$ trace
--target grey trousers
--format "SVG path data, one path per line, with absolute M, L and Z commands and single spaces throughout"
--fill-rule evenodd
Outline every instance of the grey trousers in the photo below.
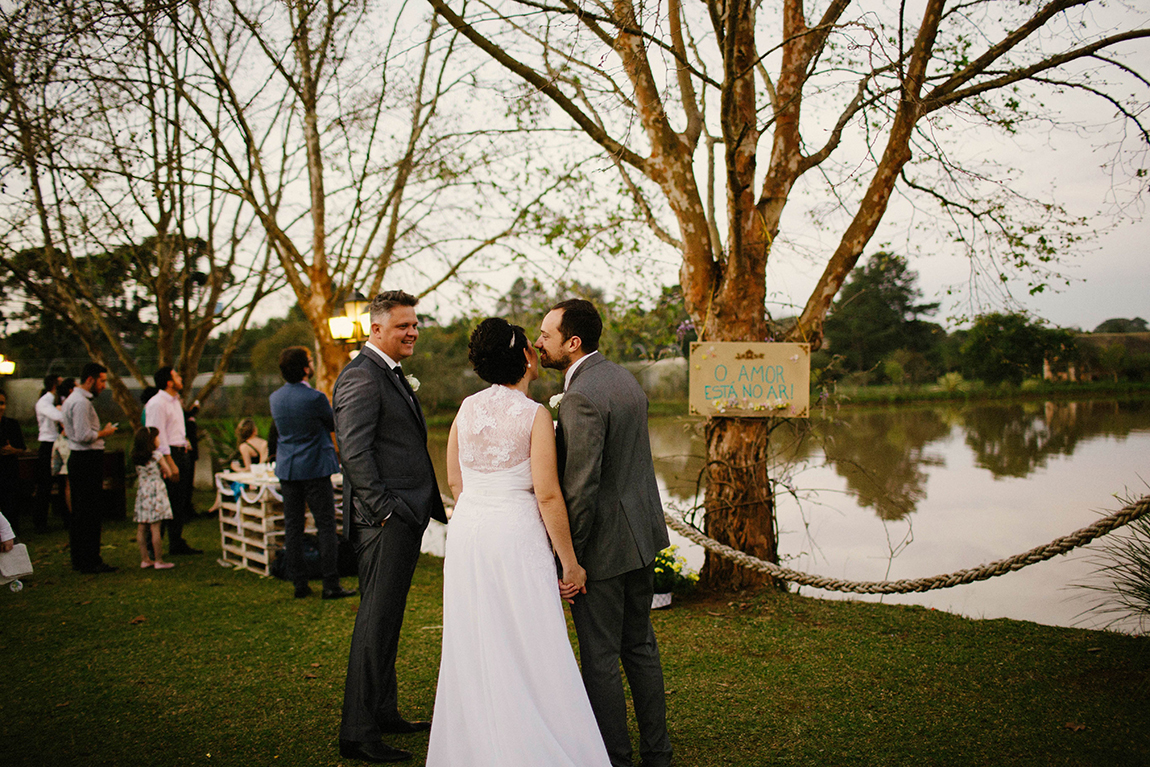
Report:
M 671 764 L 672 750 L 667 729 L 664 684 L 657 643 L 649 617 L 653 587 L 653 565 L 605 580 L 587 581 L 587 594 L 576 597 L 572 609 L 579 645 L 582 676 L 612 767 L 629 767 L 633 764 L 631 743 L 627 723 L 627 709 L 620 671 L 620 661 L 631 690 L 640 736 L 640 751 L 644 767 L 665 767 Z
M 397 722 L 402 718 L 398 710 L 396 664 L 400 632 L 406 607 L 407 596 L 419 555 L 423 530 L 415 529 L 393 516 L 383 527 L 358 527 L 353 533 L 357 556 L 361 600 L 351 641 L 340 732 L 340 740 L 371 742 L 381 740 L 381 726 Z

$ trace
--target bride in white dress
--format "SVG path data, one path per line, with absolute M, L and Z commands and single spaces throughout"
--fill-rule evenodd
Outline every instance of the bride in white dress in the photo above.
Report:
M 527 397 L 527 385 L 538 377 L 540 363 L 522 328 L 489 317 L 471 335 L 469 356 L 480 377 L 494 385 L 463 401 L 448 441 L 448 481 L 457 500 L 448 529 L 444 569 L 444 611 L 442 655 L 427 761 L 428 767 L 608 767 L 609 761 L 574 658 L 561 601 L 585 590 L 586 573 L 576 560 L 557 474 L 554 431 L 549 411 Z M 559 558 L 563 574 L 562 587 L 556 575 L 555 556 Z

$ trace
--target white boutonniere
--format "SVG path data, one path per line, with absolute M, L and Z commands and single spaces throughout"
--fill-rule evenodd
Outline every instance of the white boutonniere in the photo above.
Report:
M 417 392 L 420 387 L 420 381 L 413 375 L 409 374 L 405 376 L 407 381 L 413 392 Z
M 553 409 L 558 408 L 563 398 L 564 394 L 563 393 L 559 393 L 552 396 L 549 400 L 549 406 Z

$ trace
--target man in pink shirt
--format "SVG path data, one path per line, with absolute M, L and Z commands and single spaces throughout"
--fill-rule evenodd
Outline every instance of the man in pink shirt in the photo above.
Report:
M 166 481 L 166 485 L 173 516 L 168 523 L 169 553 L 173 555 L 184 554 L 199 554 L 203 551 L 193 548 L 184 540 L 182 532 L 187 513 L 191 505 L 193 472 L 189 452 L 190 445 L 186 434 L 184 413 L 179 394 L 183 387 L 181 375 L 168 365 L 158 369 L 154 376 L 154 384 L 159 391 L 145 404 L 145 426 L 158 428 L 159 436 L 159 449 L 172 474 Z

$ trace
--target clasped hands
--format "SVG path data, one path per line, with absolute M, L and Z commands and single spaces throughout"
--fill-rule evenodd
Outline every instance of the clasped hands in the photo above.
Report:
M 564 568 L 563 577 L 559 579 L 559 589 L 561 598 L 570 604 L 573 604 L 576 594 L 586 594 L 586 585 L 587 575 L 585 569 L 577 564 L 569 568 Z

